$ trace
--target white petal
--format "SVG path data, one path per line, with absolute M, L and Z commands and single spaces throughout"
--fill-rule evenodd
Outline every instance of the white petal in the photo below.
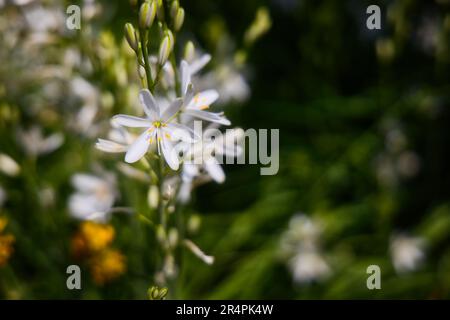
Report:
M 194 91 L 192 83 L 190 83 L 189 85 L 188 83 L 187 89 L 184 96 L 184 104 L 185 106 L 189 106 L 191 104 L 192 100 L 194 97 Z
M 209 63 L 211 59 L 211 55 L 207 54 L 204 54 L 198 59 L 192 62 L 190 66 L 191 75 L 193 75 L 195 74 L 202 69 L 205 65 Z
M 192 116 L 198 118 L 208 121 L 214 122 L 225 125 L 230 125 L 231 123 L 229 120 L 224 117 L 222 113 L 215 113 L 198 110 L 188 109 L 186 109 L 184 113 Z
M 181 91 L 184 96 L 187 92 L 188 86 L 191 82 L 191 72 L 188 63 L 184 60 L 182 60 L 181 63 L 180 71 L 181 75 Z
M 127 146 L 117 143 L 113 141 L 102 139 L 99 138 L 96 144 L 96 148 L 102 151 L 112 153 L 121 153 L 126 151 L 127 150 Z
M 190 182 L 183 181 L 180 186 L 178 194 L 178 199 L 181 203 L 185 204 L 186 203 L 190 200 L 190 196 L 192 187 L 192 183 Z
M 43 141 L 42 152 L 45 153 L 49 153 L 57 149 L 62 145 L 64 141 L 64 137 L 62 134 L 56 133 L 48 137 Z
M 204 166 L 206 170 L 213 180 L 214 180 L 219 183 L 223 183 L 225 180 L 225 174 L 222 168 L 215 159 L 209 159 L 205 161 Z
M 199 169 L 197 165 L 188 163 L 185 162 L 183 165 L 182 180 L 187 182 L 188 181 L 192 181 L 192 179 L 199 175 Z
M 139 94 L 139 98 L 144 110 L 144 111 L 151 120 L 156 121 L 154 120 L 159 120 L 160 116 L 160 113 L 159 108 L 153 96 L 149 90 L 147 89 L 142 89 Z
M 119 114 L 120 115 L 117 115 L 112 118 L 112 122 L 119 125 L 129 127 L 143 127 L 147 128 L 152 126 L 152 122 L 150 120 L 137 117 Z
M 96 190 L 105 186 L 106 182 L 102 179 L 96 176 L 87 174 L 75 174 L 71 179 L 72 184 L 75 188 L 84 193 L 90 193 Z
M 194 142 L 200 138 L 200 137 L 197 136 L 193 130 L 183 125 L 174 123 L 168 123 L 166 129 L 163 130 L 167 133 L 168 133 L 171 138 L 172 141 L 179 140 L 186 142 Z
M 161 118 L 164 121 L 166 121 L 173 117 L 181 108 L 183 104 L 183 100 L 181 99 L 176 99 L 176 100 L 172 102 L 165 112 L 163 114 Z
M 190 102 L 188 106 L 188 108 L 196 109 L 198 110 L 202 110 L 206 109 L 219 98 L 219 93 L 215 90 L 206 90 L 196 94 Z
M 167 163 L 172 170 L 178 170 L 179 166 L 179 161 L 178 156 L 170 141 L 165 137 L 163 136 L 160 141 L 160 149 Z
M 133 163 L 139 160 L 144 156 L 148 149 L 150 143 L 149 141 L 150 135 L 147 130 L 146 130 L 139 136 L 133 144 L 131 144 L 127 152 L 125 157 L 125 161 L 128 163 Z

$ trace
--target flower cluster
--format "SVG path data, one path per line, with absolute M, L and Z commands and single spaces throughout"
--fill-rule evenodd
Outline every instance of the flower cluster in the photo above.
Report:
M 125 272 L 126 268 L 125 259 L 121 252 L 110 247 L 110 245 L 114 239 L 115 235 L 115 229 L 110 225 L 102 224 L 86 221 L 81 224 L 79 229 L 72 239 L 72 253 L 75 259 L 85 262 L 88 266 L 95 283 L 101 285 L 111 281 L 118 277 Z
M 178 270 L 175 253 L 183 246 L 207 264 L 213 264 L 214 257 L 207 255 L 193 242 L 187 236 L 179 222 L 181 218 L 173 215 L 180 215 L 179 207 L 190 199 L 194 186 L 212 180 L 221 183 L 226 179 L 219 157 L 236 157 L 242 153 L 239 143 L 243 136 L 242 129 L 227 130 L 226 134 L 220 134 L 219 126 L 230 126 L 231 122 L 215 106 L 220 99 L 219 91 L 205 85 L 208 74 L 203 79 L 201 72 L 212 59 L 211 55 L 196 50 L 194 45 L 190 40 L 184 44 L 183 54 L 176 53 L 180 46 L 177 36 L 184 22 L 185 12 L 177 0 L 164 1 L 146 0 L 140 6 L 137 26 L 127 22 L 124 29 L 125 38 L 136 58 L 141 86 L 138 95 L 141 111 L 135 110 L 134 114 L 115 114 L 110 121 L 112 127 L 108 138 L 99 138 L 96 144 L 97 149 L 109 153 L 124 153 L 124 163 L 119 167 L 122 172 L 129 176 L 140 177 L 142 181 L 150 182 L 149 193 L 149 214 L 138 212 L 140 219 L 155 228 L 155 236 L 160 246 L 162 264 L 154 279 L 158 285 L 164 285 L 176 277 Z M 107 183 L 79 175 L 74 177 L 74 185 L 79 190 L 72 198 L 71 210 L 73 215 L 79 218 L 105 222 L 114 202 L 113 182 Z M 243 84 L 240 78 L 239 87 L 247 88 Z M 211 80 L 210 84 L 218 84 Z
M 296 214 L 291 218 L 288 229 L 282 237 L 281 246 L 281 252 L 289 258 L 289 267 L 293 275 L 294 281 L 299 284 L 308 283 L 326 278 L 332 272 L 329 265 L 321 252 L 319 243 L 321 232 L 321 227 L 316 221 L 303 214 Z

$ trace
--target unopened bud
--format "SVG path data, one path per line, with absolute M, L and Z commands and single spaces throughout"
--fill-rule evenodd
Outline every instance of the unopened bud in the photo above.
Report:
M 125 36 L 128 43 L 131 48 L 135 51 L 139 50 L 138 49 L 138 41 L 136 35 L 135 30 L 132 24 L 130 23 L 126 23 L 125 26 Z
M 169 231 L 168 238 L 169 244 L 171 248 L 175 248 L 176 247 L 178 243 L 179 237 L 178 231 L 174 228 L 171 228 Z
M 150 28 L 153 23 L 156 13 L 156 5 L 155 1 L 146 1 L 141 5 L 139 13 L 139 24 L 140 28 L 145 29 Z
M 167 60 L 173 48 L 173 42 L 174 40 L 172 32 L 168 30 L 161 43 L 159 50 L 159 54 L 158 61 L 160 65 L 164 65 L 164 64 Z
M 162 225 L 158 225 L 156 231 L 156 237 L 158 241 L 162 244 L 165 244 L 166 238 L 166 233 L 164 227 Z
M 179 8 L 176 15 L 174 19 L 174 27 L 175 31 L 179 31 L 181 28 L 184 22 L 185 14 L 185 12 L 183 8 Z
M 152 286 L 152 287 L 148 289 L 148 296 L 150 300 L 163 300 L 166 296 L 168 292 L 168 289 L 166 288 L 159 288 L 156 286 Z
M 184 59 L 188 62 L 192 62 L 193 58 L 194 60 L 195 52 L 195 47 L 192 41 L 188 41 L 186 45 L 185 44 L 184 53 Z
M 195 214 L 190 217 L 188 221 L 187 226 L 188 231 L 192 234 L 196 233 L 200 229 L 201 223 L 201 218 L 200 216 Z
M 153 208 L 157 208 L 159 201 L 159 191 L 157 186 L 152 185 L 149 189 L 147 196 L 147 200 L 150 207 Z M 139 71 L 141 78 L 144 78 L 145 76 L 145 69 L 141 66 L 140 65 Z
M 172 2 L 170 9 L 170 14 L 173 20 L 176 16 L 179 8 L 179 2 L 176 0 Z

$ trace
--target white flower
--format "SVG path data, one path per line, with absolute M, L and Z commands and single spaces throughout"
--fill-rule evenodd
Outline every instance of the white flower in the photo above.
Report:
M 206 109 L 220 97 L 216 90 L 208 90 L 200 92 L 194 95 L 193 87 L 191 77 L 192 72 L 190 67 L 187 62 L 183 60 L 181 63 L 180 71 L 181 79 L 181 86 L 184 102 L 183 114 L 204 120 L 225 125 L 230 125 L 230 121 L 223 116 L 223 112 L 219 113 L 216 113 L 204 111 Z
M 40 127 L 35 126 L 27 131 L 19 130 L 17 136 L 19 141 L 22 145 L 26 153 L 33 156 L 37 156 L 50 153 L 54 151 L 60 147 L 64 143 L 64 138 L 62 134 L 58 133 L 53 134 L 45 138 Z
M 308 283 L 315 280 L 319 280 L 324 278 L 330 274 L 330 268 L 324 259 L 321 255 L 314 251 L 301 251 L 291 259 L 289 263 L 290 268 L 293 275 L 294 281 L 299 284 Z
M 202 69 L 208 64 L 211 59 L 211 55 L 207 54 L 197 55 L 195 57 L 187 58 L 185 57 L 186 62 L 188 63 L 191 77 L 195 76 Z M 175 87 L 175 71 L 171 62 L 166 62 L 163 67 L 164 75 L 162 78 L 162 83 L 165 88 L 171 87 Z M 154 56 L 150 56 L 150 60 L 152 68 L 152 72 L 156 73 L 158 59 Z
M 75 174 L 72 178 L 72 183 L 77 191 L 69 197 L 69 206 L 70 214 L 75 218 L 83 220 L 91 220 L 101 222 L 106 222 L 109 218 L 112 207 L 117 196 L 115 176 L 107 174 L 103 177 L 87 174 Z
M 415 237 L 411 237 L 406 235 L 395 235 L 391 238 L 390 249 L 391 257 L 394 267 L 398 273 L 402 273 L 416 270 L 423 261 L 425 257 L 424 248 L 424 239 Z
M 142 118 L 125 115 L 117 115 L 112 118 L 115 123 L 123 126 L 141 128 L 147 128 L 128 148 L 125 157 L 125 161 L 129 163 L 133 163 L 141 159 L 146 153 L 150 145 L 154 142 L 157 144 L 158 153 L 163 155 L 167 163 L 173 170 L 177 170 L 179 166 L 179 159 L 175 149 L 172 143 L 178 140 L 191 141 L 190 129 L 184 126 L 173 122 L 175 117 L 179 112 L 183 104 L 182 99 L 175 99 L 163 113 L 149 90 L 144 89 L 139 93 L 140 100 L 147 118 Z
M 296 214 L 290 220 L 288 230 L 282 235 L 281 244 L 281 252 L 283 256 L 288 257 L 288 266 L 292 273 L 294 281 L 298 284 L 308 283 L 313 281 L 325 279 L 331 272 L 331 270 L 326 260 L 321 253 L 319 239 L 320 241 L 321 228 L 320 224 L 311 218 L 303 214 Z
M 196 83 L 201 87 L 212 86 L 216 88 L 219 93 L 220 97 L 218 101 L 219 104 L 226 104 L 230 102 L 236 102 L 241 103 L 246 101 L 250 97 L 251 91 L 246 79 L 245 78 L 232 63 L 224 63 L 215 69 L 205 74 L 202 78 L 198 79 Z
M 225 180 L 225 174 L 220 164 L 225 157 L 238 157 L 242 152 L 242 148 L 238 145 L 244 135 L 243 130 L 239 128 L 228 130 L 224 134 L 216 136 L 212 134 L 217 131 L 214 130 L 212 125 L 203 132 L 202 140 L 190 145 L 183 143 L 180 147 L 184 154 L 184 160 L 182 174 L 182 183 L 179 192 L 179 200 L 183 203 L 187 202 L 190 198 L 190 193 L 194 179 L 206 176 L 211 178 L 218 183 L 223 183 Z
M 14 159 L 7 155 L 2 153 L 0 153 L 0 172 L 1 172 L 9 176 L 17 176 L 20 172 L 21 171 L 20 167 Z
M 185 57 L 185 59 L 189 64 L 192 77 L 194 75 L 195 75 L 208 64 L 211 60 L 211 55 L 209 54 L 202 54 L 199 52 L 195 52 L 193 56 L 194 57 Z
M 109 139 L 103 139 L 99 138 L 96 144 L 96 148 L 102 151 L 110 153 L 123 153 L 127 151 L 129 146 L 136 140 L 136 136 L 130 133 L 122 127 L 117 126 L 117 127 L 110 130 L 109 134 Z M 114 122 L 113 125 L 114 127 Z

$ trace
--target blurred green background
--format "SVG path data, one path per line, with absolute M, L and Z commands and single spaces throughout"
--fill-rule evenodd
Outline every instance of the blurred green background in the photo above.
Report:
M 260 176 L 258 165 L 227 165 L 227 181 L 221 185 L 209 183 L 197 189 L 185 216 L 201 218 L 201 228 L 192 240 L 217 259 L 212 266 L 205 265 L 189 252 L 184 252 L 176 292 L 177 298 L 206 299 L 322 299 L 399 298 L 445 299 L 450 297 L 450 125 L 450 2 L 446 0 L 424 1 L 412 0 L 380 1 L 382 30 L 367 30 L 365 9 L 374 1 L 256 0 L 180 0 L 186 11 L 186 21 L 179 40 L 194 38 L 199 47 L 212 54 L 211 70 L 225 63 L 232 64 L 252 89 L 249 99 L 233 99 L 225 103 L 224 110 L 236 127 L 280 129 L 280 170 L 276 176 Z M 67 201 L 73 190 L 69 179 L 75 172 L 90 172 L 100 165 L 114 172 L 121 157 L 103 155 L 94 149 L 95 139 L 104 132 L 110 115 L 129 107 L 138 87 L 135 62 L 123 46 L 123 24 L 136 16 L 128 1 L 78 2 L 81 7 L 89 5 L 92 10 L 84 12 L 80 32 L 44 29 L 44 20 L 51 24 L 51 17 L 27 16 L 26 11 L 37 5 L 65 15 L 65 8 L 73 2 L 45 1 L 18 5 L 19 1 L 0 2 L 0 153 L 14 159 L 21 171 L 15 172 L 3 157 L 1 161 L 0 185 L 5 194 L 0 214 L 9 223 L 0 232 L 0 253 L 13 249 L 0 267 L 0 299 L 146 299 L 146 289 L 153 284 L 153 254 L 155 245 L 146 226 L 128 215 L 114 215 L 111 221 L 116 236 L 110 245 L 124 257 L 126 266 L 113 281 L 95 282 L 94 270 L 82 267 L 82 290 L 71 291 L 66 289 L 67 265 L 78 263 L 73 254 L 73 240 L 80 231 L 80 223 L 69 216 Z M 37 125 L 48 135 L 57 132 L 64 134 L 64 143 L 51 153 L 27 152 L 20 131 Z M 118 173 L 120 197 L 115 205 L 146 208 L 147 186 Z M 250 46 L 246 45 L 245 35 L 259 8 L 265 8 L 271 17 L 271 29 Z M 100 105 L 90 128 L 77 128 L 77 112 L 88 101 Z M 367 266 L 374 264 L 381 267 L 381 290 L 367 290 Z M 73 94 L 73 79 L 83 78 L 96 88 L 97 94 Z M 40 28 L 33 28 L 32 21 L 39 21 Z M 82 58 L 71 59 L 71 52 Z

